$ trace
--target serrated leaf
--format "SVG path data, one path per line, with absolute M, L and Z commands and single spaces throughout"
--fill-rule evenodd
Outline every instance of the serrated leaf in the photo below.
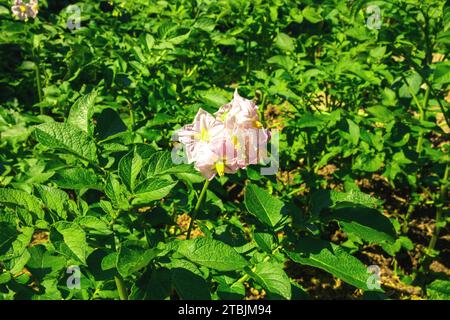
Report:
M 267 225 L 271 227 L 275 227 L 282 217 L 281 211 L 284 205 L 282 201 L 281 201 L 264 190 L 254 185 L 251 184 L 246 187 L 245 192 L 245 203 L 247 210 L 258 218 L 262 222 Z
M 178 252 L 189 260 L 200 265 L 220 271 L 230 271 L 243 269 L 249 263 L 230 246 L 220 241 L 208 238 L 197 238 L 195 239 L 182 241 L 178 248 Z
M 326 241 L 305 237 L 298 242 L 294 251 L 288 251 L 287 254 L 294 262 L 319 268 L 328 272 L 340 279 L 358 288 L 365 290 L 369 290 L 368 286 L 370 273 L 368 271 L 366 266 L 356 258 L 348 253 L 341 247 Z
M 85 160 L 96 163 L 97 162 L 96 145 L 94 141 L 87 134 L 71 124 L 65 123 L 59 123 L 53 122 L 51 123 L 45 123 L 35 127 L 35 137 L 40 143 L 49 148 L 68 151 L 80 157 Z
M 22 207 L 36 214 L 39 219 L 44 219 L 44 212 L 42 208 L 42 204 L 38 198 L 24 191 L 15 189 L 7 188 L 0 188 L 0 203 L 7 205 L 12 205 Z

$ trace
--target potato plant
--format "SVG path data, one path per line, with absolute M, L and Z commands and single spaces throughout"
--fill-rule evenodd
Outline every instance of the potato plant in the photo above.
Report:
M 384 299 L 446 299 L 450 297 L 448 170 L 449 159 L 450 7 L 445 0 L 353 1 L 235 0 L 187 1 L 116 0 L 112 1 L 0 0 L 0 273 L 0 300 L 131 300 Z

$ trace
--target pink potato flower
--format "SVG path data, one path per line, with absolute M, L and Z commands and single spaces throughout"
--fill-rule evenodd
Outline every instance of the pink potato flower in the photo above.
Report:
M 184 145 L 188 164 L 193 162 L 195 167 L 205 177 L 210 180 L 218 173 L 220 177 L 225 173 L 236 173 L 238 169 L 246 168 L 250 164 L 256 164 L 267 158 L 267 144 L 269 137 L 267 131 L 263 129 L 257 111 L 257 107 L 251 100 L 243 99 L 235 90 L 233 101 L 223 106 L 215 113 L 215 117 L 202 109 L 199 110 L 192 124 L 184 126 L 176 132 L 176 140 Z
M 234 158 L 234 149 L 231 145 L 230 137 L 227 134 L 223 123 L 214 118 L 211 114 L 200 108 L 194 120 L 193 124 L 187 125 L 178 130 L 176 133 L 178 141 L 185 146 L 186 155 L 188 163 L 194 163 L 195 168 L 201 172 L 207 179 L 211 180 L 217 174 L 222 175 L 226 172 L 233 173 L 238 170 L 237 162 Z
M 17 17 L 21 20 L 26 20 L 31 17 L 31 18 L 35 18 L 38 12 L 39 7 L 38 4 L 38 0 L 31 0 L 28 2 L 24 2 L 21 0 L 15 0 L 13 5 L 11 8 L 13 15 Z

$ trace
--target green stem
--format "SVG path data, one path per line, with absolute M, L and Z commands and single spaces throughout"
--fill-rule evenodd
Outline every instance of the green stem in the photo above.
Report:
M 36 87 L 38 98 L 39 103 L 41 103 L 43 99 L 42 89 L 41 80 L 41 75 L 39 65 L 39 60 L 33 52 L 33 54 L 35 62 L 35 75 Z M 44 114 L 44 111 L 42 106 L 40 106 L 40 114 Z
M 210 181 L 207 179 L 206 179 L 203 187 L 199 196 L 196 204 L 193 211 L 189 225 L 187 233 L 186 240 L 189 240 L 191 235 L 191 231 L 193 226 L 194 221 L 197 215 L 204 197 L 208 188 Z
M 267 95 L 266 93 L 263 93 L 262 101 L 260 106 L 259 107 L 260 109 L 259 110 L 260 114 L 261 122 L 264 122 L 265 118 L 264 113 L 265 106 Z
M 120 275 L 115 275 L 114 278 L 119 296 L 120 300 L 128 300 L 128 294 L 126 285 L 123 279 Z M 115 222 L 117 217 L 113 218 L 111 223 L 110 224 L 110 228 L 113 234 L 112 245 L 114 251 L 118 250 L 117 249 L 116 244 L 116 237 L 114 227 Z
M 131 123 L 131 131 L 133 131 L 135 127 L 135 119 L 134 112 L 132 108 L 132 102 L 127 99 L 128 106 L 129 110 L 129 112 Z
M 441 188 L 440 196 L 440 200 L 436 210 L 435 226 L 432 238 L 431 239 L 428 247 L 428 251 L 430 252 L 434 250 L 437 240 L 439 236 L 440 230 L 441 229 L 440 224 L 446 199 L 447 194 L 448 182 L 448 165 L 446 165 L 446 166 L 443 179 L 443 184 Z
M 402 232 L 406 234 L 408 231 L 408 223 L 411 215 L 415 207 L 415 201 L 412 200 L 408 207 L 408 209 L 403 221 L 402 228 Z
M 425 120 L 426 112 L 426 111 L 428 104 L 431 87 L 429 86 L 428 85 L 426 90 L 423 104 L 419 109 L 420 115 L 419 113 L 420 121 L 421 121 Z M 423 132 L 420 132 L 419 135 L 418 142 L 417 140 L 416 152 L 420 154 L 422 150 L 423 138 Z
M 246 80 L 248 80 L 250 69 L 250 40 L 247 40 L 246 47 Z
M 128 300 L 128 295 L 125 283 L 121 276 L 118 275 L 114 277 L 117 288 L 119 294 L 120 300 Z

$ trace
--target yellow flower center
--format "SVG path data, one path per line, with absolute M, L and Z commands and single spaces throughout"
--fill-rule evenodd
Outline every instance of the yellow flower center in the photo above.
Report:
M 217 172 L 219 176 L 223 176 L 225 171 L 225 165 L 223 161 L 219 161 L 215 163 L 215 167 Z
M 256 128 L 262 128 L 263 126 L 261 122 L 257 120 L 253 121 L 253 126 Z
M 219 119 L 223 122 L 225 121 L 227 116 L 229 112 L 230 111 L 227 111 L 225 112 L 221 115 Z
M 19 9 L 22 13 L 26 12 L 26 6 L 25 5 L 21 5 L 20 4 Z
M 235 135 L 233 135 L 232 138 L 232 142 L 235 147 L 239 147 L 240 145 L 238 137 Z
M 201 129 L 200 140 L 203 141 L 208 142 L 209 140 L 209 134 L 207 130 L 208 129 L 203 128 Z

